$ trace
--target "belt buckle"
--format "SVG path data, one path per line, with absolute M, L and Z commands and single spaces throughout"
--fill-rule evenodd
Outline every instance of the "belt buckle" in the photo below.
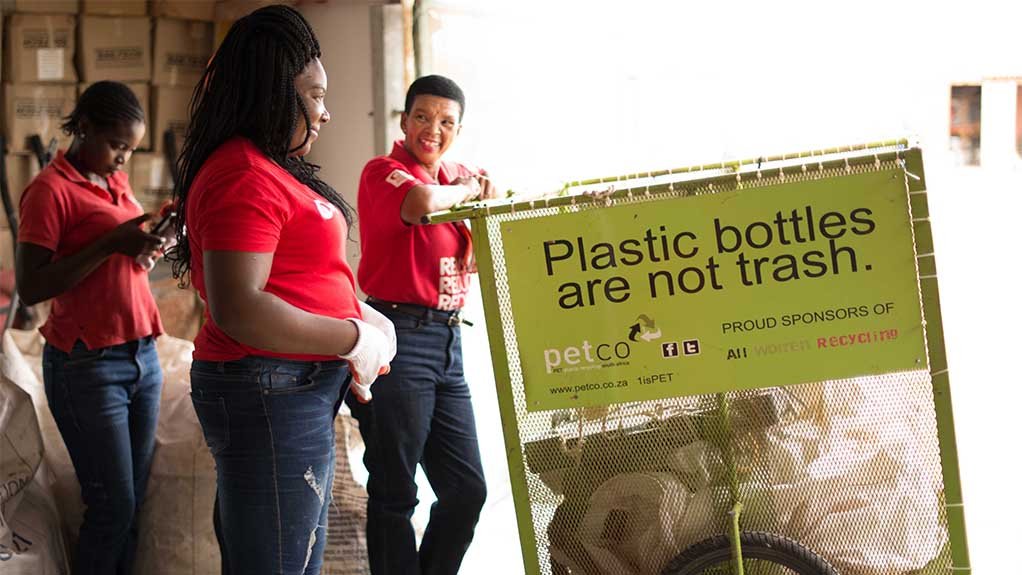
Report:
M 461 324 L 460 310 L 456 310 L 448 316 L 447 323 L 448 326 L 457 326 Z

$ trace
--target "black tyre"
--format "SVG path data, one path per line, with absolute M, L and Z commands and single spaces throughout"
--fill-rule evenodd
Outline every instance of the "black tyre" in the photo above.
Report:
M 744 532 L 740 534 L 745 575 L 838 575 L 837 571 L 823 558 L 797 542 L 784 536 L 763 532 Z M 729 537 L 721 534 L 691 545 L 669 563 L 660 575 L 698 575 L 703 574 L 732 575 L 731 543 Z

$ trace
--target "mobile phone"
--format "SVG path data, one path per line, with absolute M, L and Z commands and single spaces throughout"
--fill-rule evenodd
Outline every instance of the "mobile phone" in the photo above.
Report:
M 163 232 L 176 216 L 176 211 L 170 211 L 148 232 L 154 235 L 159 235 L 163 233 Z

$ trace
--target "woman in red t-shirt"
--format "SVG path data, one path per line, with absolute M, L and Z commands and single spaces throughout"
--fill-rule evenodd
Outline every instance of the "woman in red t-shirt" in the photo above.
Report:
M 355 392 L 364 402 L 369 400 L 368 386 L 388 365 L 396 345 L 391 322 L 359 302 L 344 254 L 351 209 L 338 193 L 317 177 L 318 167 L 303 159 L 330 118 L 324 104 L 328 85 L 317 40 L 307 22 L 291 7 L 272 6 L 255 11 L 233 24 L 200 81 L 192 103 L 192 116 L 180 159 L 181 185 L 177 192 L 178 212 L 184 216 L 177 246 L 170 255 L 177 277 L 189 278 L 207 304 L 206 320 L 196 340 L 191 373 L 192 399 L 217 468 L 217 499 L 213 515 L 225 574 L 317 574 L 321 566 L 334 466 L 333 420 L 347 387 L 349 370 L 360 387 Z
M 137 514 L 142 503 L 151 463 L 163 379 L 153 339 L 163 331 L 145 268 L 137 263 L 155 254 L 163 240 L 139 227 L 148 218 L 135 198 L 122 169 L 145 134 L 145 117 L 137 98 L 125 84 L 105 81 L 93 84 L 82 93 L 74 110 L 61 127 L 74 140 L 26 187 L 21 200 L 18 256 L 16 269 L 18 292 L 27 305 L 53 298 L 51 314 L 40 331 L 46 339 L 42 366 L 46 397 L 75 468 L 86 509 L 80 530 L 73 572 L 79 574 L 130 573 L 137 532 Z

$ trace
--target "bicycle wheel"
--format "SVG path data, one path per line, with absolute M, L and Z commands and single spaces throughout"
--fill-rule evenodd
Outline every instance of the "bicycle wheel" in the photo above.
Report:
M 741 543 L 745 575 L 838 575 L 837 571 L 824 559 L 796 541 L 780 535 L 763 532 L 741 532 Z M 732 575 L 731 541 L 726 535 L 717 535 L 691 545 L 669 563 L 660 575 Z

